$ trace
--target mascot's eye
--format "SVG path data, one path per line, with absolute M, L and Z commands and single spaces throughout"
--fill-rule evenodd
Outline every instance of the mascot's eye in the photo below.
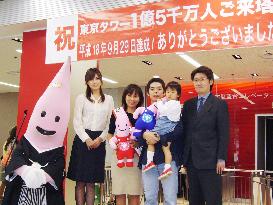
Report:
M 46 113 L 47 112 L 43 111 L 42 110 L 41 117 L 45 117 Z
M 55 118 L 55 122 L 59 122 L 60 118 L 61 117 L 57 116 Z

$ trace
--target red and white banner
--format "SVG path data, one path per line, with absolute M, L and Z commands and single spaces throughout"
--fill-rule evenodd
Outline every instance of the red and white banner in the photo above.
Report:
M 71 60 L 73 61 L 77 61 L 77 57 L 78 25 L 78 16 L 70 16 L 66 17 L 62 17 L 55 19 L 50 19 L 47 21 L 46 44 L 46 64 L 59 63 L 64 62 L 67 58 L 67 56 L 71 56 Z
M 59 53 L 66 53 L 69 49 L 77 53 L 77 60 L 84 60 L 139 55 L 143 55 L 201 50 L 206 50 L 256 46 L 273 45 L 273 4 L 272 0 L 191 0 L 187 1 L 179 0 L 169 0 L 164 2 L 134 6 L 87 14 L 79 15 L 74 18 L 79 20 L 74 24 L 67 24 L 67 17 L 63 17 L 64 25 L 59 24 L 54 27 L 54 20 L 48 21 L 47 42 L 51 44 L 50 49 L 47 54 L 57 55 Z M 53 61 L 47 58 L 47 63 Z M 76 44 L 77 50 L 74 49 Z

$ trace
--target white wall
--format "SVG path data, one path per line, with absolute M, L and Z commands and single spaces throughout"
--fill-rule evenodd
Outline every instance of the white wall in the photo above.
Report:
M 18 104 L 18 93 L 16 92 L 12 92 L 14 93 L 1 93 L 0 96 L 0 138 L 1 152 L 0 150 L 1 155 L 0 156 L 2 156 L 2 146 L 9 135 L 9 130 L 16 125 L 17 116 Z

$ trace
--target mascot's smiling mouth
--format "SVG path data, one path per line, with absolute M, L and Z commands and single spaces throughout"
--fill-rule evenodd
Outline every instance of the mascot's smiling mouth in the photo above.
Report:
M 57 132 L 55 131 L 49 131 L 45 130 L 38 126 L 36 126 L 37 131 L 43 135 L 53 135 Z

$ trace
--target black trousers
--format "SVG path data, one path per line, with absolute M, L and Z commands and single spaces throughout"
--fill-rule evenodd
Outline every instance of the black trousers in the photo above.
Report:
M 189 183 L 189 205 L 222 205 L 222 182 L 221 175 L 216 174 L 216 169 L 198 169 L 193 166 L 191 162 L 187 168 L 188 177 Z

